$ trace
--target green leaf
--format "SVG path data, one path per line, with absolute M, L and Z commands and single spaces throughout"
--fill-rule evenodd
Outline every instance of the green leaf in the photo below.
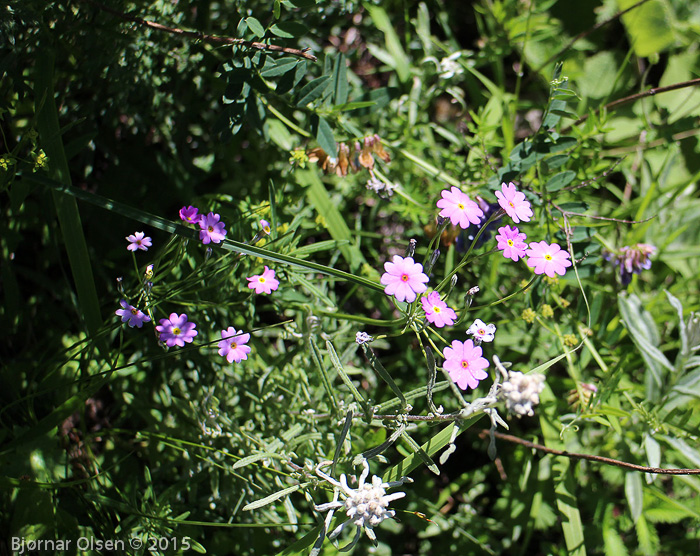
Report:
M 572 171 L 565 171 L 555 175 L 549 179 L 545 186 L 546 190 L 549 192 L 557 191 L 572 182 L 576 176 L 576 173 Z
M 309 336 L 308 342 L 310 347 L 311 357 L 317 368 L 320 374 L 323 385 L 330 401 L 330 407 L 336 412 L 338 408 L 338 403 L 335 397 L 334 391 L 328 372 L 323 363 L 323 358 L 313 337 L 314 336 Z
M 638 520 L 642 513 L 643 509 L 643 487 L 640 473 L 636 471 L 630 471 L 625 474 L 625 494 L 630 510 L 631 515 L 635 523 Z
M 303 36 L 308 32 L 308 28 L 299 22 L 291 21 L 274 24 L 270 27 L 270 32 L 275 35 L 281 38 L 295 38 Z
M 257 19 L 253 17 L 245 17 L 245 22 L 250 30 L 258 37 L 262 39 L 265 35 L 265 30 L 261 23 Z
M 403 48 L 393 25 L 384 9 L 378 6 L 365 4 L 365 7 L 369 13 L 376 27 L 384 34 L 386 48 L 391 57 L 391 61 L 399 79 L 402 82 L 406 82 L 411 78 L 410 61 Z
M 298 490 L 303 486 L 304 486 L 308 483 L 304 483 L 304 485 L 298 484 L 284 489 L 274 493 L 264 498 L 250 503 L 243 507 L 241 511 L 251 511 L 258 508 L 263 507 L 272 503 L 273 502 Z
M 299 62 L 299 60 L 292 58 L 280 58 L 276 60 L 270 57 L 267 60 L 265 65 L 261 71 L 260 75 L 265 78 L 275 77 L 289 72 L 295 69 L 296 66 Z
M 344 54 L 341 53 L 336 57 L 333 76 L 332 75 L 334 91 L 333 103 L 337 105 L 343 105 L 347 103 L 348 95 L 348 85 L 346 61 Z
M 329 357 L 332 363 L 345 385 L 350 391 L 354 398 L 360 405 L 367 414 L 371 410 L 366 399 L 357 389 L 345 370 L 330 340 L 326 340 L 326 346 Z
M 629 37 L 630 42 L 635 53 L 639 57 L 646 57 L 660 52 L 675 44 L 676 40 L 672 24 L 672 8 L 663 0 L 651 0 L 622 16 L 622 21 Z M 638 0 L 617 0 L 619 9 L 623 10 L 635 4 Z
M 234 463 L 232 467 L 233 470 L 245 467 L 260 460 L 265 459 L 275 458 L 280 460 L 286 458 L 279 454 L 272 452 L 260 452 L 243 458 Z
M 394 393 L 401 401 L 403 407 L 407 406 L 406 398 L 391 376 L 386 370 L 379 360 L 370 346 L 366 342 L 361 346 L 366 357 L 372 367 L 377 373 L 389 386 Z
M 104 359 L 110 361 L 107 345 L 104 339 L 98 339 L 99 331 L 103 324 L 98 297 L 92 270 L 92 260 L 89 253 L 77 204 L 74 198 L 55 190 L 52 196 L 76 290 L 79 308 L 89 334 Z M 55 102 L 53 81 L 54 77 L 54 55 L 49 47 L 45 47 L 37 53 L 35 85 L 35 106 L 39 135 L 42 147 L 51 161 L 50 176 L 67 187 L 71 182 L 70 172 L 64 150 L 58 118 L 58 112 Z
M 307 105 L 323 95 L 331 84 L 331 76 L 325 75 L 311 81 L 311 82 L 307 84 L 299 91 L 296 106 L 302 107 Z
M 416 441 L 404 430 L 402 433 L 402 438 L 409 444 L 411 451 L 419 457 L 423 463 L 430 471 L 439 476 L 440 474 L 439 468 L 422 447 L 418 445 Z
M 338 148 L 333 133 L 333 131 L 324 117 L 314 115 L 312 118 L 312 128 L 316 126 L 316 138 L 319 145 L 329 156 L 336 157 Z M 315 125 L 313 120 L 316 120 Z

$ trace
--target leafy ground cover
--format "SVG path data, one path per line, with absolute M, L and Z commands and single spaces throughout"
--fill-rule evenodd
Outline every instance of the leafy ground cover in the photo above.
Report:
M 466 2 L 165 1 L 21 0 L 1 8 L 0 155 L 2 285 L 0 361 L 0 541 L 9 552 L 259 555 L 326 554 L 698 554 L 699 518 L 700 271 L 698 92 L 700 10 L 687 0 L 476 1 Z

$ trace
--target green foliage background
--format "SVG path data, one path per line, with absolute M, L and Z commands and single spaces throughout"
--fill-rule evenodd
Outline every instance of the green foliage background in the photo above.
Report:
M 329 487 L 311 471 L 319 461 L 334 460 L 334 473 L 356 474 L 355 456 L 382 445 L 371 472 L 389 479 L 411 474 L 406 497 L 392 504 L 398 516 L 377 528 L 378 547 L 363 537 L 353 554 L 698 554 L 700 482 L 691 475 L 654 475 L 585 460 L 557 457 L 498 439 L 495 464 L 480 431 L 489 420 L 459 420 L 455 450 L 443 464 L 438 457 L 451 443 L 452 423 L 408 421 L 400 414 L 427 415 L 431 366 L 422 342 L 378 285 L 384 262 L 417 239 L 416 260 L 428 261 L 440 191 L 453 185 L 492 204 L 500 182 L 515 181 L 536 209 L 527 237 L 568 245 L 578 264 L 557 282 L 539 279 L 523 291 L 532 274 L 481 245 L 462 266 L 464 237 L 442 246 L 430 284 L 458 275 L 449 303 L 465 316 L 444 338 L 456 339 L 476 317 L 499 326 L 495 342 L 483 348 L 524 372 L 540 367 L 548 381 L 535 417 L 508 421 L 512 435 L 558 449 L 662 468 L 700 468 L 697 431 L 700 364 L 697 318 L 700 241 L 698 185 L 700 93 L 694 84 L 638 98 L 626 97 L 698 78 L 700 14 L 695 2 L 685 0 L 409 2 L 221 1 L 116 1 L 112 2 L 19 0 L 0 8 L 0 210 L 2 304 L 0 308 L 0 541 L 9 547 L 12 539 L 143 539 L 142 555 L 154 541 L 190 538 L 191 550 L 213 554 L 309 554 L 325 517 L 312 507 L 330 500 Z M 321 148 L 330 153 L 377 133 L 393 160 L 376 162 L 375 176 L 395 192 L 382 197 L 365 187 L 370 173 L 328 174 L 293 150 Z M 149 329 L 126 329 L 113 314 L 121 299 L 146 300 L 155 319 L 184 312 L 199 325 L 195 344 L 163 352 Z M 176 216 L 181 206 L 220 213 L 227 224 L 227 242 L 208 252 Z M 651 267 L 623 287 L 603 251 L 640 243 L 656 245 Z M 230 326 L 253 333 L 252 355 L 232 366 L 215 352 L 220 330 Z M 232 46 L 151 29 L 118 14 L 243 41 Z M 244 278 L 274 266 L 282 286 L 271 296 L 254 296 Z M 430 394 L 449 414 L 463 407 L 446 380 L 439 380 Z M 131 258 L 123 237 L 144 229 L 155 245 Z M 309 51 L 316 61 L 294 52 L 272 52 L 250 46 L 253 41 Z M 381 337 L 371 344 L 375 359 L 354 343 L 359 329 Z M 261 217 L 272 222 L 272 235 L 252 245 Z M 155 542 L 159 553 L 186 553 L 180 544 Z M 146 294 L 142 275 L 154 264 L 153 288 Z M 469 308 L 463 298 L 474 284 L 482 290 Z M 466 401 L 487 394 L 484 382 Z M 521 318 L 527 308 L 537 314 L 533 323 Z M 326 539 L 323 555 L 338 549 Z

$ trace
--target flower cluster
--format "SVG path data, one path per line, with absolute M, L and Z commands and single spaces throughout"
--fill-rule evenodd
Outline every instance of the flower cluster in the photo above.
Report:
M 544 388 L 545 376 L 537 373 L 525 374 L 520 372 L 508 371 L 507 379 L 501 386 L 500 395 L 505 400 L 507 410 L 518 417 L 535 415 L 532 407 L 539 404 L 539 395 Z
M 372 529 L 386 519 L 395 517 L 395 511 L 388 508 L 389 503 L 405 496 L 405 492 L 386 493 L 387 489 L 413 481 L 407 477 L 403 477 L 399 481 L 385 482 L 378 476 L 373 476 L 370 482 L 366 482 L 370 471 L 367 459 L 362 459 L 363 470 L 356 489 L 350 488 L 345 474 L 341 474 L 339 482 L 322 471 L 321 468 L 333 464 L 329 461 L 320 463 L 316 468 L 317 475 L 331 484 L 334 488 L 334 501 L 314 506 L 315 510 L 321 512 L 329 511 L 324 522 L 327 529 L 330 524 L 335 511 L 340 509 L 344 510 L 348 519 L 335 528 L 328 536 L 329 540 L 336 538 L 348 524 L 352 523 L 358 528 L 352 542 L 341 550 L 346 551 L 356 544 L 363 529 L 372 542 L 376 544 L 376 535 Z M 337 500 L 340 495 L 342 501 Z
M 318 164 L 325 174 L 335 173 L 339 176 L 347 176 L 350 169 L 356 174 L 362 167 L 368 169 L 372 177 L 375 163 L 374 154 L 378 156 L 386 163 L 391 162 L 391 156 L 384 150 L 380 136 L 374 134 L 354 143 L 354 150 L 352 154 L 349 146 L 345 143 L 338 144 L 338 158 L 332 157 L 321 148 L 315 148 L 307 151 L 308 160 Z M 298 159 L 299 155 L 292 154 L 292 160 Z
M 198 225 L 200 229 L 199 237 L 203 244 L 207 245 L 213 243 L 217 244 L 222 242 L 227 234 L 224 223 L 221 220 L 221 215 L 211 212 L 206 215 L 200 214 L 198 209 L 194 205 L 180 208 L 179 215 L 181 220 L 188 224 Z
M 626 287 L 630 282 L 633 274 L 641 274 L 642 270 L 651 268 L 651 261 L 650 257 L 655 254 L 656 250 L 655 246 L 648 244 L 641 243 L 634 246 L 625 246 L 615 251 L 605 250 L 603 255 L 606 260 L 611 261 L 619 267 L 621 284 Z

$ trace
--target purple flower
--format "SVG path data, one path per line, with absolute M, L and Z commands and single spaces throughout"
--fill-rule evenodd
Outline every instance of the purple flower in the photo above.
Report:
M 187 206 L 180 209 L 179 213 L 180 219 L 189 224 L 197 224 L 202 217 L 198 212 L 197 208 L 193 206 Z
M 620 277 L 622 285 L 626 286 L 630 283 L 633 273 L 640 274 L 642 270 L 651 268 L 651 261 L 650 256 L 656 253 L 656 246 L 641 243 L 634 246 L 625 246 L 621 248 L 616 252 L 605 250 L 603 254 L 604 258 L 609 261 L 613 261 L 620 269 Z
M 264 271 L 261 275 L 257 275 L 247 278 L 248 282 L 248 286 L 250 289 L 254 289 L 256 294 L 264 293 L 269 294 L 273 291 L 278 290 L 279 282 L 275 277 L 275 271 L 265 266 Z
M 115 311 L 116 315 L 121 317 L 122 322 L 126 322 L 128 326 L 133 328 L 135 326 L 139 328 L 143 327 L 143 323 L 151 321 L 150 317 L 132 305 L 128 304 L 126 300 L 122 299 L 120 302 L 122 308 Z
M 242 331 L 236 331 L 234 327 L 229 327 L 221 332 L 222 341 L 218 342 L 219 351 L 219 355 L 226 357 L 229 363 L 238 362 L 247 359 L 247 355 L 251 352 L 251 348 L 246 345 L 250 339 L 250 333 L 243 334 Z
M 441 300 L 438 292 L 434 291 L 427 296 L 421 297 L 421 302 L 426 315 L 426 319 L 437 327 L 440 328 L 449 325 L 453 325 L 457 317 L 457 316 L 454 310 L 447 306 L 445 302 Z
M 552 279 L 556 273 L 563 277 L 567 267 L 571 266 L 570 255 L 555 243 L 549 244 L 545 241 L 531 243 L 529 248 L 525 253 L 528 257 L 527 262 L 527 266 L 535 269 L 535 274 L 545 274 Z
M 271 227 L 269 222 L 263 219 L 262 218 L 259 222 L 262 231 L 265 235 L 269 235 L 271 232 Z
M 462 390 L 473 389 L 477 387 L 479 381 L 484 379 L 489 375 L 483 370 L 489 366 L 489 361 L 482 357 L 482 348 L 474 346 L 472 340 L 468 340 L 465 342 L 454 340 L 451 345 L 443 350 L 443 354 L 445 361 L 443 368 L 448 371 L 450 377 Z
M 512 183 L 507 184 L 503 183 L 501 187 L 501 191 L 496 191 L 495 194 L 501 207 L 513 220 L 516 224 L 521 221 L 528 222 L 533 215 L 530 203 L 526 200 L 525 195 L 521 192 L 517 191 L 515 185 Z
M 428 276 L 423 273 L 423 266 L 419 263 L 415 263 L 412 257 L 408 257 L 404 258 L 394 254 L 393 262 L 387 262 L 383 265 L 386 271 L 381 277 L 380 281 L 385 287 L 384 292 L 388 295 L 394 295 L 398 301 L 414 302 L 416 298 L 416 294 L 425 292 L 427 288 L 426 284 L 429 280 Z
M 517 227 L 511 229 L 510 225 L 498 229 L 499 235 L 496 236 L 497 244 L 498 249 L 502 250 L 504 257 L 517 261 L 525 256 L 527 245 L 524 241 L 526 238 L 526 233 L 520 233 Z
M 125 238 L 131 243 L 126 248 L 131 251 L 142 250 L 147 251 L 150 246 L 151 248 L 152 242 L 151 237 L 145 237 L 145 232 L 135 232 L 135 234 L 130 235 Z
M 437 207 L 442 209 L 438 216 L 450 219 L 453 225 L 458 225 L 464 229 L 468 228 L 470 224 L 479 224 L 484 213 L 477 203 L 472 200 L 456 186 L 452 186 L 450 191 L 444 189 L 441 193 L 442 198 L 437 203 Z
M 189 322 L 186 314 L 179 315 L 175 313 L 171 313 L 168 319 L 160 319 L 160 325 L 156 326 L 156 331 L 158 332 L 160 341 L 164 342 L 169 347 L 178 346 L 183 347 L 186 342 L 190 344 L 198 333 L 195 329 L 197 324 Z
M 201 229 L 200 234 L 200 239 L 205 245 L 212 242 L 217 244 L 224 240 L 227 233 L 225 229 L 225 224 L 220 221 L 220 215 L 212 212 L 205 216 L 202 215 L 198 223 Z

